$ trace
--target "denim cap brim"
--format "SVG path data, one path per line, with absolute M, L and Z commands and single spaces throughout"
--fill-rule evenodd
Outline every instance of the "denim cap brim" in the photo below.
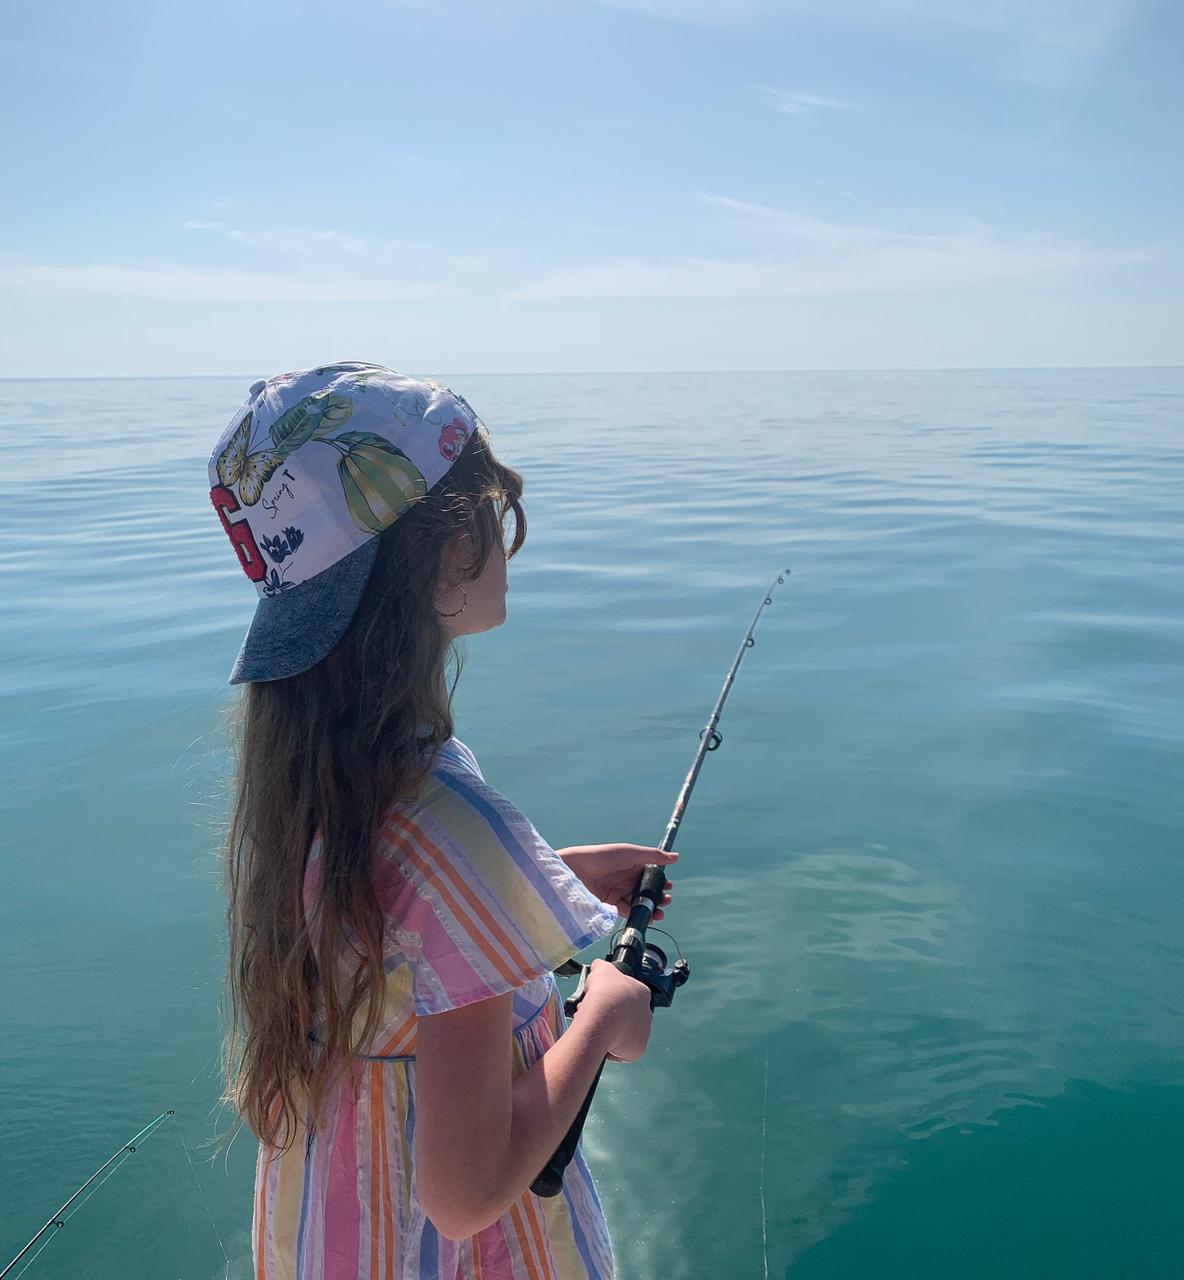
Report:
M 286 592 L 258 599 L 257 608 L 229 678 L 229 684 L 277 680 L 301 674 L 323 659 L 342 639 L 360 604 L 377 556 L 380 538 L 376 535 L 324 571 Z

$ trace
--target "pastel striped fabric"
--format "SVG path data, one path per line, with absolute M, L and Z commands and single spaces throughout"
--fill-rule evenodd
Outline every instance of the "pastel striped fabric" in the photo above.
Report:
M 604 1216 L 581 1150 L 571 1163 L 561 1196 L 542 1200 L 528 1191 L 497 1222 L 467 1241 L 451 1241 L 438 1234 L 416 1200 L 413 1162 L 416 1019 L 514 991 L 514 1075 L 524 1072 L 560 1035 L 566 1022 L 552 972 L 554 966 L 615 928 L 616 912 L 589 893 L 515 807 L 485 783 L 473 754 L 454 738 L 445 745 L 415 805 L 396 805 L 384 818 L 375 853 L 375 881 L 387 924 L 384 945 L 386 979 L 381 1027 L 367 1053 L 356 1058 L 314 1131 L 304 1124 L 287 1152 L 260 1145 L 255 1186 L 253 1252 L 257 1280 L 608 1280 L 613 1274 L 612 1252 Z M 320 844 L 313 842 L 305 888 L 306 905 L 316 900 Z

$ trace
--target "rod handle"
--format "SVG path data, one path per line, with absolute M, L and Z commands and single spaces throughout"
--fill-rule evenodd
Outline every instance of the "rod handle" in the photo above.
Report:
M 590 1107 L 607 1058 L 601 1063 L 579 1112 L 573 1121 L 566 1135 L 544 1168 L 532 1183 L 530 1189 L 535 1195 L 545 1198 L 557 1196 L 562 1190 L 565 1170 L 575 1154 Z
M 653 912 L 659 905 L 666 886 L 666 876 L 663 866 L 647 863 L 639 878 L 634 895 L 634 903 L 622 934 L 624 941 L 614 949 L 610 960 L 620 971 L 636 979 L 640 978 L 645 947 L 645 931 Z M 583 1104 L 563 1140 L 547 1164 L 531 1185 L 530 1190 L 540 1197 L 554 1197 L 562 1190 L 564 1171 L 574 1156 L 590 1106 L 603 1070 L 605 1059 L 601 1063 Z M 646 899 L 654 905 L 648 907 L 639 899 Z M 581 995 L 584 981 L 582 976 L 580 986 Z
M 634 901 L 641 897 L 649 898 L 654 904 L 655 910 L 660 904 L 662 895 L 665 891 L 667 880 L 664 867 L 659 864 L 645 864 L 640 879 L 634 893 Z

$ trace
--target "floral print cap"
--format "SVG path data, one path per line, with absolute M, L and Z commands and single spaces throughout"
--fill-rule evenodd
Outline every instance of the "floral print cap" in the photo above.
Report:
M 377 550 L 377 536 L 445 475 L 482 423 L 463 397 L 431 380 L 421 381 L 373 364 L 343 362 L 257 381 L 217 442 L 209 462 L 210 498 L 241 566 L 261 597 L 230 682 L 284 678 L 309 669 L 336 645 L 357 608 Z

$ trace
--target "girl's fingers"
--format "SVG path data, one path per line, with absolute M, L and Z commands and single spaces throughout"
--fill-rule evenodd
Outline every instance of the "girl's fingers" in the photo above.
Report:
M 644 846 L 622 844 L 615 847 L 619 852 L 619 856 L 624 856 L 632 860 L 638 867 L 651 863 L 655 863 L 659 865 L 669 865 L 677 861 L 680 855 L 677 851 L 666 851 L 650 846 Z

